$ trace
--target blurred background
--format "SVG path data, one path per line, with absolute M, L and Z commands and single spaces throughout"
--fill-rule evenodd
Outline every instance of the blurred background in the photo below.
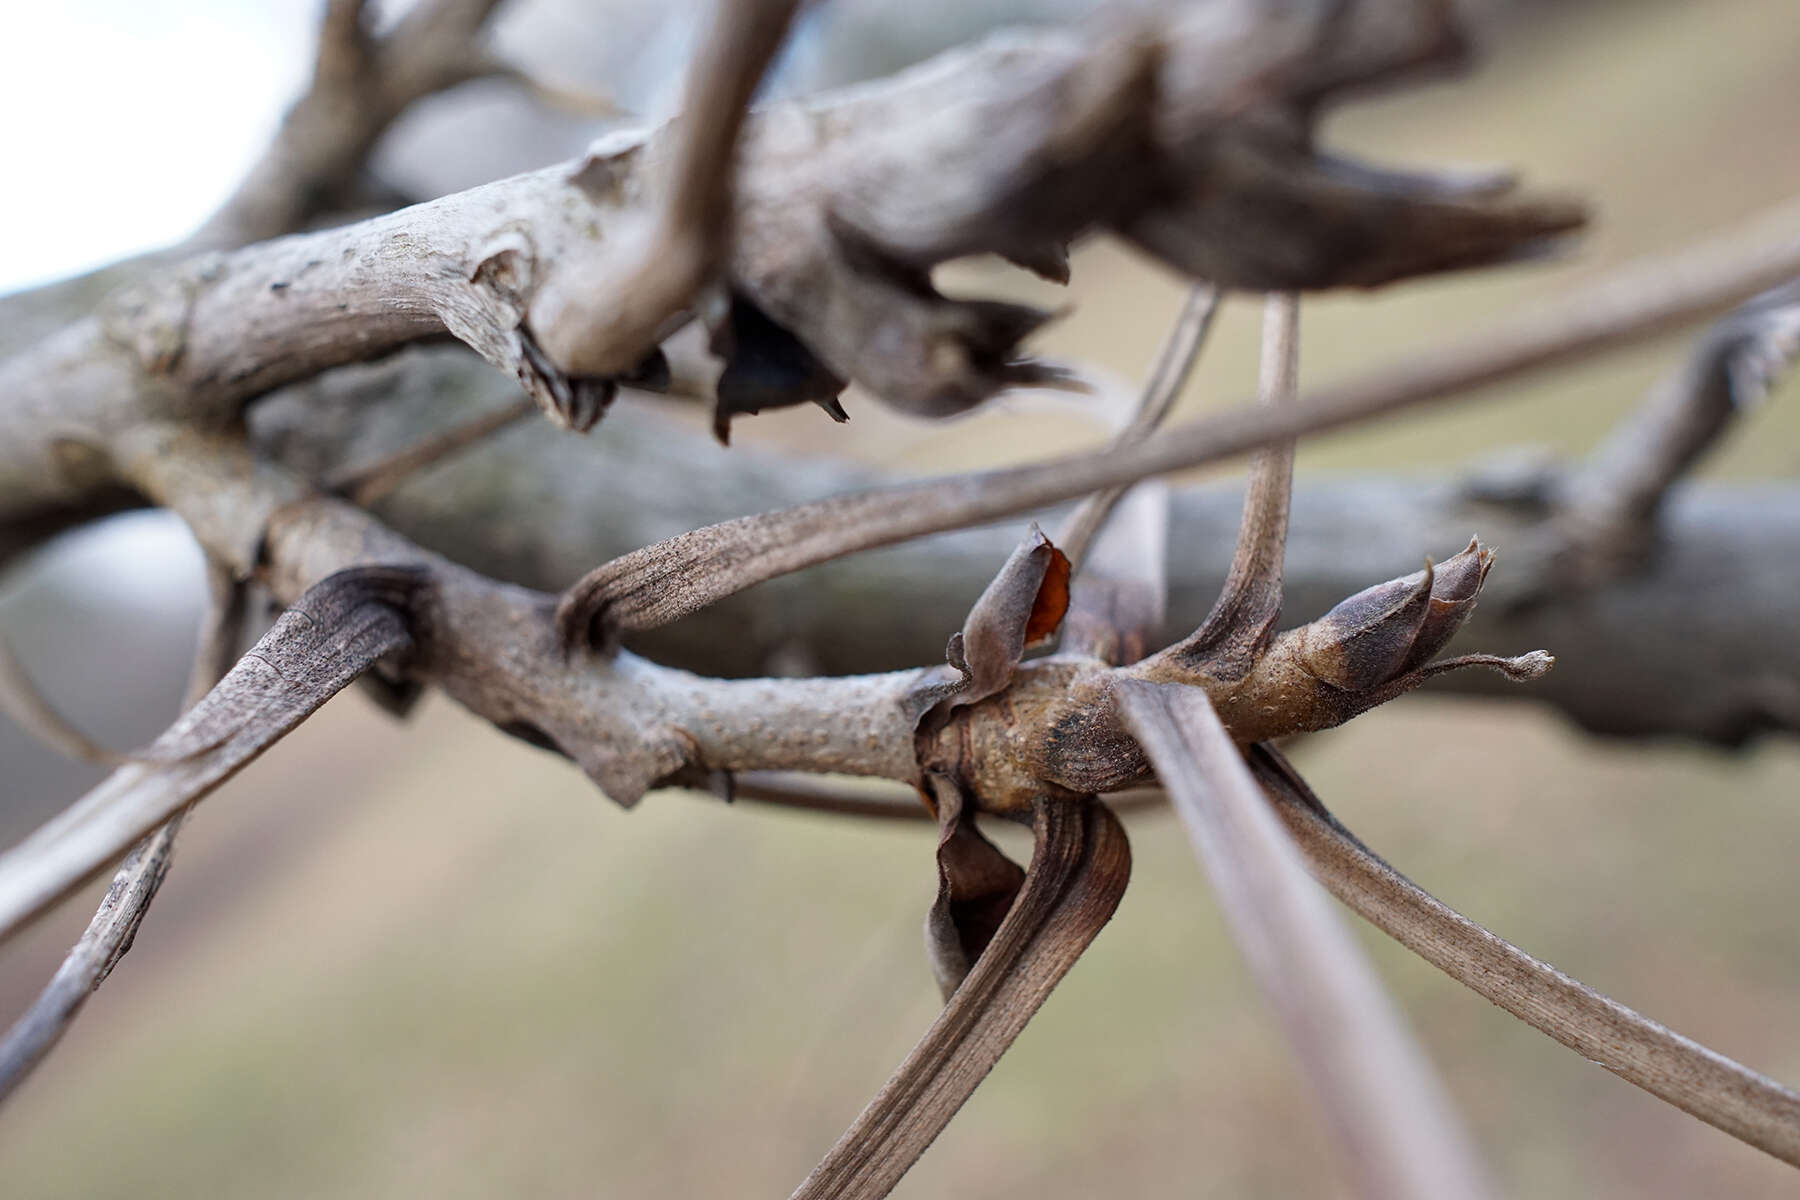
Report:
M 0 1115 L 0 1177 L 9 1196 L 785 1196 L 900 1059 L 936 1010 L 918 928 L 934 887 L 929 828 L 785 813 L 665 792 L 621 813 L 566 764 L 502 737 L 435 696 L 402 726 L 351 691 L 200 808 L 185 830 L 172 876 L 128 956 L 55 1054 Z M 1503 935 L 1667 1024 L 1783 1080 L 1800 1080 L 1800 748 L 1768 740 L 1743 752 L 1589 739 L 1532 706 L 1434 698 L 1399 702 L 1294 748 L 1299 765 L 1349 825 L 1421 884 Z M 1319 381 L 1461 333 L 1631 256 L 1677 245 L 1800 193 L 1800 12 L 1790 0 L 1593 0 L 1481 6 L 1488 54 L 1472 77 L 1348 109 L 1326 129 L 1333 144 L 1389 161 L 1504 163 L 1592 198 L 1599 220 L 1571 257 L 1547 264 L 1308 304 L 1302 338 L 1306 378 Z M 1222 931 L 1180 831 L 1165 813 L 1134 816 L 1135 880 L 1116 919 L 896 1195 L 920 1198 L 1343 1195 L 1316 1113 Z M 0 290 L 20 289 L 180 239 L 228 193 L 305 79 L 317 13 L 312 0 L 84 1 L 10 11 L 0 146 L 14 173 L 0 212 L 17 236 L 0 262 Z M 1513 1195 L 1538 1197 L 1796 1194 L 1792 1171 L 1615 1080 L 1370 933 L 1367 940 Z M 138 513 L 68 537 L 0 582 L 0 629 L 63 710 L 109 745 L 145 742 L 175 714 L 201 591 L 198 556 L 169 519 Z M 1681 354 L 1677 339 L 1512 388 L 1499 398 L 1305 446 L 1301 471 L 1451 471 L 1511 445 L 1582 451 Z M 552 83 L 598 90 L 649 116 L 667 111 L 703 8 L 690 0 L 514 0 L 496 27 L 499 48 Z M 922 473 L 1032 458 L 1094 442 L 1090 420 L 1017 398 L 949 426 L 905 421 L 853 396 L 848 427 L 796 409 L 738 422 L 739 445 L 851 457 Z M 424 105 L 383 144 L 376 171 L 411 194 L 430 196 L 577 153 L 599 127 L 545 113 L 502 85 L 476 85 Z M 800 92 L 890 70 L 1009 19 L 1078 14 L 1080 0 L 831 0 L 806 18 L 773 88 Z M 1084 248 L 1067 294 L 984 264 L 953 265 L 945 284 L 1074 305 L 1042 347 L 1135 380 L 1152 356 L 1184 285 L 1114 245 Z M 0 835 L 9 845 L 98 777 L 46 754 L 0 722 Z M 1711 476 L 1792 478 L 1800 466 L 1800 419 L 1791 382 L 1705 463 Z M 1189 412 L 1239 402 L 1254 382 L 1256 303 L 1230 305 L 1184 403 Z M 0 1020 L 22 1011 L 92 911 L 84 893 L 0 956 Z

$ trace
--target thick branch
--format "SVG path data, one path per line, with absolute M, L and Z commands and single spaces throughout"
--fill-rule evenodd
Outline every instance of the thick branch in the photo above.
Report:
M 732 216 L 738 141 L 749 102 L 781 43 L 799 0 L 720 0 L 712 9 L 709 34 L 689 70 L 682 111 L 671 132 L 673 143 L 636 226 L 578 256 L 555 263 L 531 305 L 530 324 L 544 353 L 569 376 L 618 376 L 631 371 L 691 310 L 699 290 L 713 279 L 725 260 Z
M 947 301 L 928 286 L 928 268 L 951 257 L 991 250 L 1043 266 L 1075 235 L 1137 218 L 1168 199 L 1171 180 L 1253 200 L 1271 180 L 1325 190 L 1312 200 L 1289 194 L 1285 231 L 1306 243 L 1279 254 L 1297 287 L 1357 284 L 1504 259 L 1581 222 L 1572 206 L 1461 196 L 1319 169 L 1297 114 L 1350 79 L 1378 78 L 1446 42 L 1439 5 L 1356 3 L 1329 17 L 1311 4 L 1273 10 L 1234 0 L 1168 15 L 1134 34 L 1047 32 L 997 39 L 875 86 L 758 113 L 746 129 L 728 282 L 825 367 L 914 412 L 965 410 L 1007 384 L 1044 376 L 1017 360 L 1016 346 L 1044 315 L 1001 303 Z M 673 132 L 612 138 L 581 162 L 548 168 L 354 225 L 188 260 L 114 296 L 99 314 L 0 368 L 0 519 L 76 498 L 108 481 L 107 443 L 121 425 L 155 417 L 226 424 L 246 400 L 321 371 L 450 334 L 523 385 L 559 423 L 585 428 L 603 412 L 616 381 L 566 374 L 540 351 L 526 314 L 557 264 L 581 260 L 642 210 L 643 193 Z M 1208 210 L 1167 260 L 1226 284 L 1259 278 L 1269 265 L 1232 225 Z M 1419 208 L 1454 213 L 1459 235 L 1423 261 L 1367 262 L 1420 237 L 1405 216 Z M 1380 202 L 1382 220 L 1345 239 L 1342 206 L 1365 194 Z M 1163 213 L 1166 223 L 1185 219 L 1179 204 Z

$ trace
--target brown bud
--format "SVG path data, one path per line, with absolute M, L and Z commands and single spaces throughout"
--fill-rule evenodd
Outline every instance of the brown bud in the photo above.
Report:
M 1431 606 L 1435 579 L 1429 559 L 1423 571 L 1377 585 L 1349 597 L 1302 631 L 1301 661 L 1311 674 L 1343 690 L 1363 691 L 1379 685 L 1404 670 Z
M 1444 648 L 1470 616 L 1494 559 L 1494 553 L 1472 538 L 1468 547 L 1436 568 L 1427 614 L 1402 669 L 1410 670 L 1421 666 Z

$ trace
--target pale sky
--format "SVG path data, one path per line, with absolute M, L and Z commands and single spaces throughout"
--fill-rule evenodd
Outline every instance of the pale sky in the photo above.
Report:
M 285 107 L 304 82 L 320 0 L 58 0 L 54 3 L 9 5 L 5 69 L 0 78 L 0 153 L 9 183 L 0 193 L 0 227 L 7 231 L 0 267 L 0 293 L 66 276 L 181 239 L 223 200 L 271 135 Z

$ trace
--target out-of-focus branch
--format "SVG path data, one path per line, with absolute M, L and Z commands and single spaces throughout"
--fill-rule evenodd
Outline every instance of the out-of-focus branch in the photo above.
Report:
M 1122 708 L 1180 815 L 1230 928 L 1265 996 L 1269 999 L 1324 1111 L 1342 1141 L 1360 1194 L 1368 1198 L 1489 1197 L 1496 1193 L 1443 1085 L 1362 953 L 1307 873 L 1299 853 L 1275 817 L 1203 691 L 1187 687 L 1132 682 L 1119 687 Z
M 426 436 L 401 450 L 368 463 L 357 463 L 333 473 L 325 482 L 327 489 L 345 496 L 360 507 L 373 505 L 407 480 L 456 454 L 482 442 L 533 413 L 535 408 L 528 398 L 516 398 L 512 403 L 501 406 L 435 434 Z
M 361 207 L 362 173 L 374 146 L 403 112 L 422 99 L 477 78 L 504 72 L 478 46 L 484 25 L 502 0 L 420 0 L 385 36 L 373 33 L 366 0 L 328 0 L 321 25 L 312 78 L 307 90 L 290 108 L 275 139 L 225 204 L 190 238 L 189 249 L 234 247 L 292 232 L 325 215 Z
M 175 841 L 186 812 L 183 808 L 133 848 L 117 872 L 91 921 L 42 993 L 0 1041 L 0 1104 L 53 1048 L 88 1000 L 132 946 L 137 932 L 171 865 Z M 198 644 L 184 707 L 198 703 L 226 674 L 237 657 L 246 611 L 245 589 L 229 570 L 208 562 L 210 601 Z
M 97 743 L 56 709 L 44 695 L 4 637 L 0 634 L 0 710 L 44 745 L 71 758 L 99 764 L 117 765 L 124 757 Z
M 1572 586 L 1587 588 L 1634 569 L 1651 553 L 1658 517 L 1672 488 L 1739 417 L 1759 403 L 1800 355 L 1800 280 L 1760 295 L 1710 328 L 1684 364 L 1662 380 L 1642 406 L 1618 425 L 1583 465 L 1565 475 L 1549 496 L 1554 513 L 1545 546 L 1538 547 L 1543 590 Z
M 1435 899 L 1379 858 L 1336 821 L 1280 756 L 1267 747 L 1256 747 L 1249 758 L 1254 773 L 1322 884 L 1345 904 L 1430 963 L 1520 1019 L 1624 1079 L 1716 1127 L 1788 1163 L 1800 1166 L 1800 1094 L 1664 1027 L 1523 952 Z

